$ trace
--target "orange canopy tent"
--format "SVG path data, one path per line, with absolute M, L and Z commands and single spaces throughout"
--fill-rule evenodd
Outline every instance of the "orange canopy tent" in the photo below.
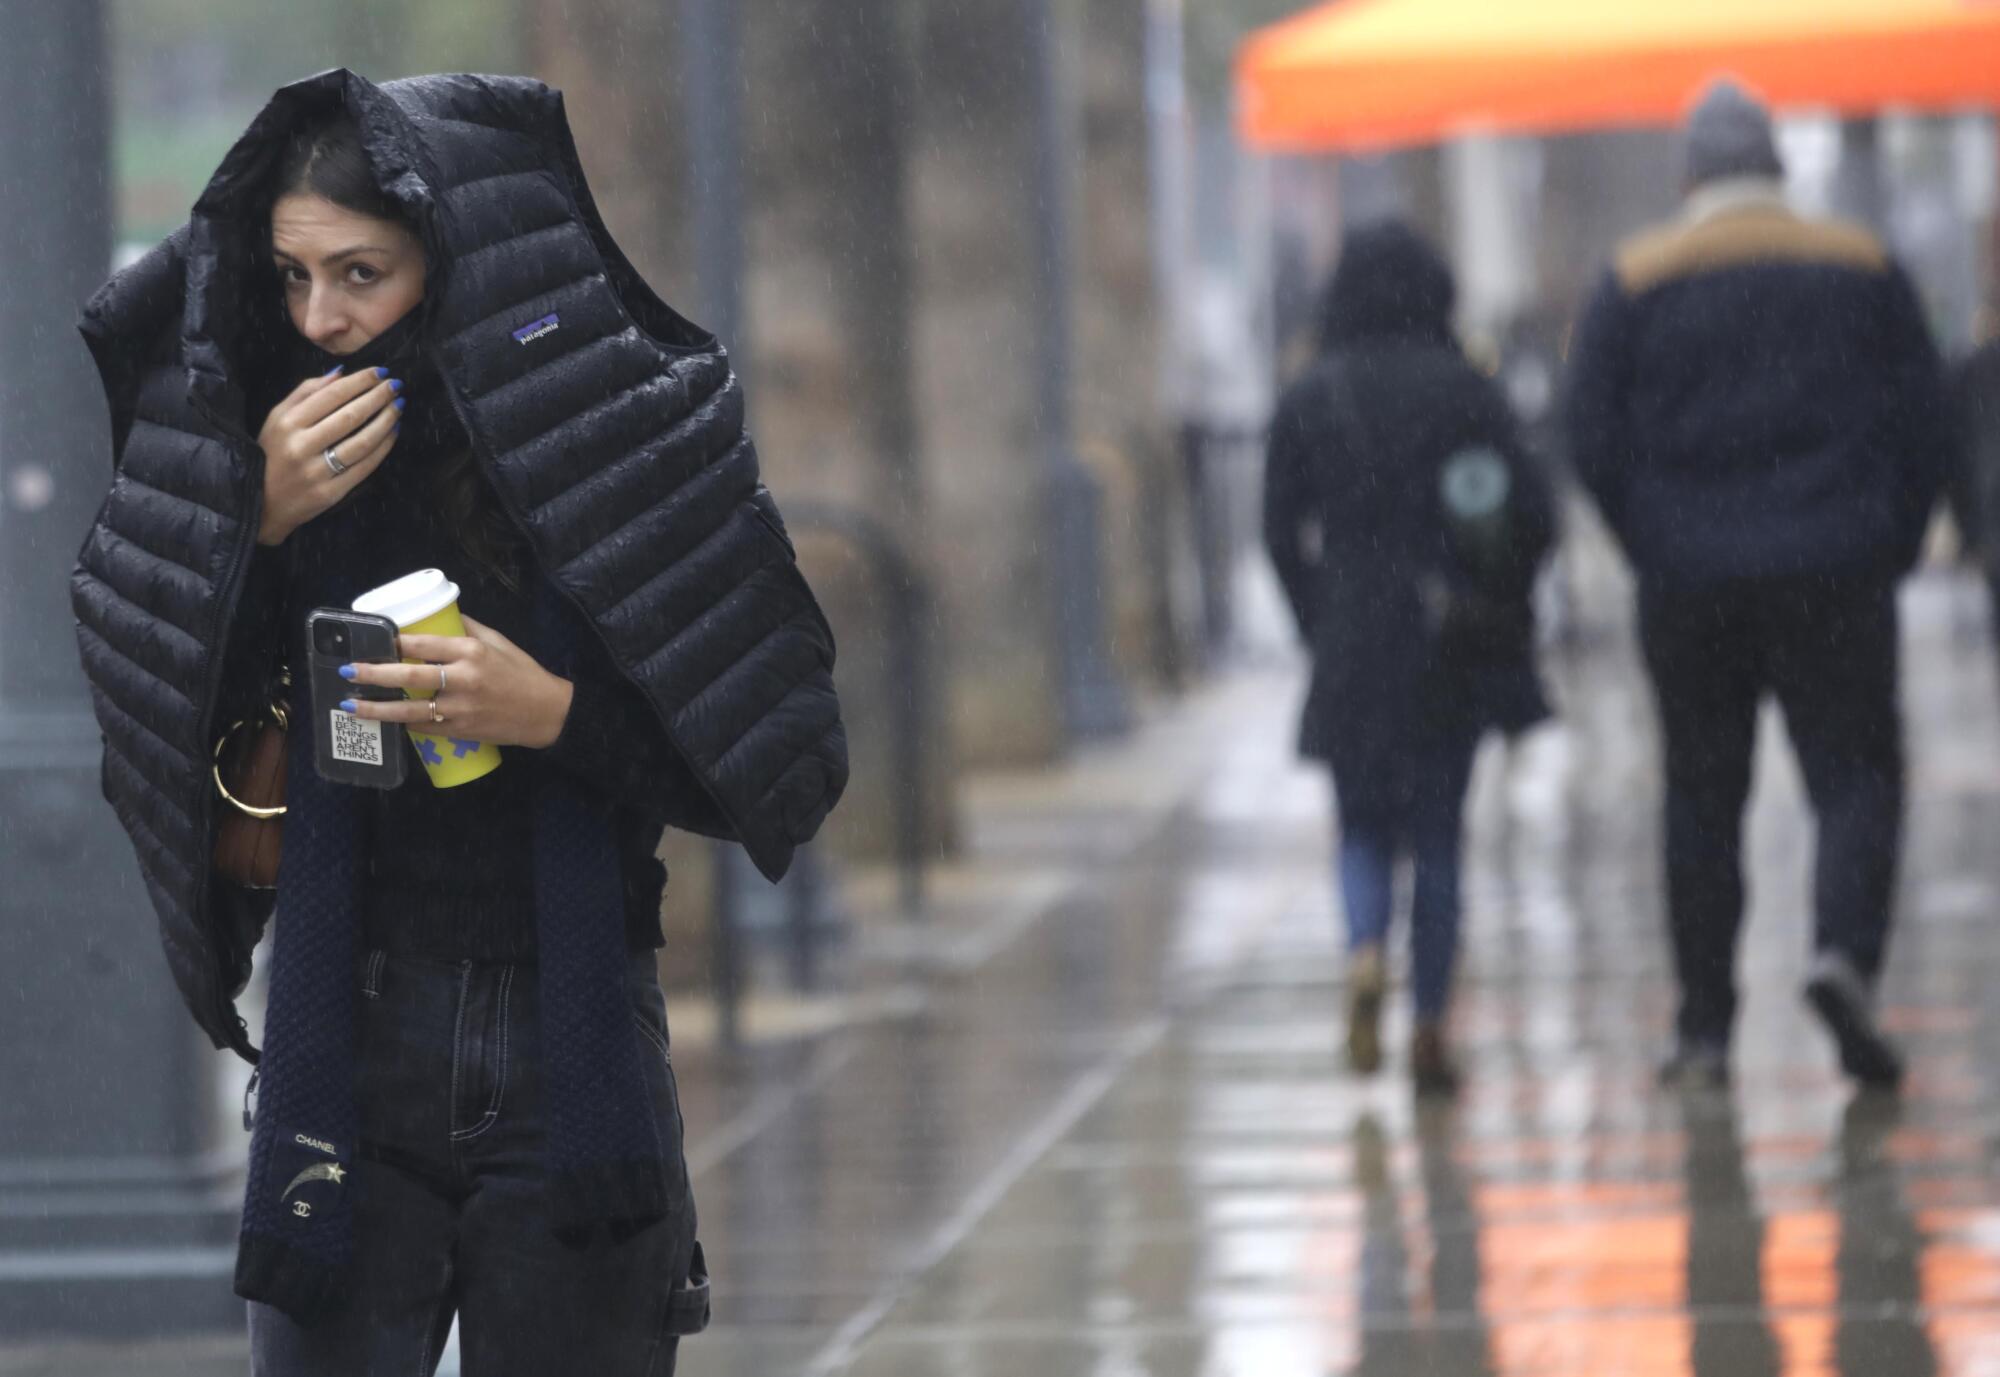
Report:
M 1385 0 L 1335 0 L 1253 34 L 1237 56 L 1241 130 L 1253 145 L 1276 151 L 1360 150 L 1431 141 L 1465 131 L 1546 132 L 1677 121 L 1709 77 L 1734 73 L 1778 106 L 1812 106 L 1859 114 L 1889 105 L 1944 109 L 2000 99 L 2000 0 Z

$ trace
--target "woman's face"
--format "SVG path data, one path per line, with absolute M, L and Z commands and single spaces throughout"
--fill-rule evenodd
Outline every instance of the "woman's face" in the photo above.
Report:
M 354 353 L 392 326 L 423 299 L 426 264 L 420 240 L 401 224 L 347 210 L 316 194 L 294 193 L 279 198 L 271 211 L 272 248 L 290 321 L 301 335 L 325 351 L 339 356 Z

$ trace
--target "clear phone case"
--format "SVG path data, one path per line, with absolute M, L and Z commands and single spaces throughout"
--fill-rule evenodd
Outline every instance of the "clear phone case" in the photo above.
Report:
M 397 662 L 397 628 L 388 618 L 341 609 L 319 608 L 309 614 L 307 627 L 317 769 L 322 777 L 334 782 L 389 790 L 402 785 L 408 764 L 403 725 L 362 719 L 339 710 L 343 699 L 402 700 L 401 690 L 357 684 L 340 676 L 339 667 L 352 662 Z

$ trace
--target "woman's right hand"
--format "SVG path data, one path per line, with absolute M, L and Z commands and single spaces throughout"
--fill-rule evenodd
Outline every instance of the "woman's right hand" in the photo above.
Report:
M 350 376 L 336 372 L 305 380 L 271 410 L 258 437 L 265 459 L 263 515 L 258 535 L 259 544 L 274 546 L 283 542 L 291 533 L 343 499 L 373 472 L 394 446 L 402 408 L 400 381 L 388 378 L 386 369 L 372 368 Z M 336 473 L 325 457 L 330 447 L 342 470 Z

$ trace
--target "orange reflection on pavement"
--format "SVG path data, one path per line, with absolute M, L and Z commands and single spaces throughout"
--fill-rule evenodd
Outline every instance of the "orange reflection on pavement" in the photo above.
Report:
M 1626 1372 L 1637 1377 L 1687 1377 L 1691 1329 L 1685 1310 L 1686 1225 L 1684 1214 L 1660 1211 L 1565 1219 L 1609 1206 L 1630 1209 L 1631 1191 L 1601 1183 L 1575 1187 L 1571 1201 L 1541 1199 L 1541 1209 L 1558 1217 L 1495 1220 L 1488 1189 L 1478 1191 L 1483 1228 L 1483 1307 L 1492 1320 L 1492 1353 L 1500 1377 L 1564 1377 Z M 1500 1206 L 1519 1205 L 1519 1194 L 1498 1191 Z
M 1625 1377 L 1690 1377 L 1691 1324 L 1684 1313 L 1625 1317 L 1576 1315 L 1493 1324 L 1491 1348 L 1496 1365 L 1496 1377 L 1602 1377 L 1613 1373 Z
M 1783 1362 L 1782 1377 L 1835 1377 L 1836 1310 L 1840 1300 L 1837 1272 L 1840 1218 L 1831 1211 L 1803 1211 L 1777 1214 L 1765 1221 L 1760 1267 L 1762 1303 Z
M 1783 1362 L 1781 1377 L 1841 1377 L 1836 1367 L 1835 1338 L 1838 1320 L 1830 1311 L 1770 1316 L 1769 1327 L 1776 1337 Z
M 1775 1214 L 1765 1222 L 1761 1265 L 1762 1295 L 1765 1306 L 1774 1313 L 1808 1308 L 1829 1310 L 1839 1303 L 1836 1262 L 1840 1231 L 1839 1217 L 1828 1211 Z
M 1684 1186 L 1677 1180 L 1650 1181 L 1599 1181 L 1586 1183 L 1549 1181 L 1499 1183 L 1480 1186 L 1478 1197 L 1482 1218 L 1502 1221 L 1526 1215 L 1542 1220 L 1585 1214 L 1595 1216 L 1632 1212 L 1651 1213 L 1677 1208 L 1684 1194 Z
M 1572 1312 L 1680 1310 L 1684 1305 L 1687 1252 L 1687 1222 L 1683 1212 L 1656 1212 L 1593 1218 L 1497 1220 L 1487 1206 L 1487 1190 L 1477 1191 L 1480 1217 L 1486 1221 L 1483 1233 L 1484 1284 L 1482 1292 L 1488 1311 L 1497 1317 Z M 1576 1190 L 1579 1214 L 1594 1199 L 1600 1185 L 1581 1185 Z

